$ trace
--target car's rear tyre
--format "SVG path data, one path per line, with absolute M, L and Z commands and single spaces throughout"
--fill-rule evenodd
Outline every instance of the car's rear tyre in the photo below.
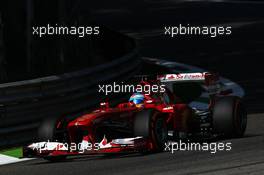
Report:
M 232 96 L 228 96 L 226 97 L 222 97 L 216 100 L 216 102 L 213 109 L 213 126 L 214 132 L 218 134 L 222 134 L 226 137 L 242 137 L 244 134 L 246 129 L 247 123 L 247 113 L 245 108 L 239 97 Z
M 160 151 L 164 150 L 165 144 L 167 142 L 168 134 L 166 122 L 165 117 L 160 113 L 154 110 L 144 110 L 137 113 L 134 120 L 134 136 L 141 136 L 150 140 L 153 145 L 152 149 L 147 151 Z

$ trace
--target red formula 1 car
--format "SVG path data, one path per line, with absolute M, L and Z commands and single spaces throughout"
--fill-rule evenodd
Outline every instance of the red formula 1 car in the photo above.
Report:
M 240 137 L 244 134 L 247 123 L 247 116 L 246 111 L 239 97 L 229 95 L 227 91 L 222 91 L 219 85 L 219 80 L 218 76 L 207 72 L 201 73 L 190 73 L 168 74 L 159 76 L 154 80 L 142 80 L 139 84 L 143 86 L 150 85 L 162 85 L 166 89 L 161 91 L 148 93 L 142 92 L 133 94 L 128 102 L 121 103 L 114 107 L 110 107 L 107 102 L 100 103 L 100 108 L 89 113 L 76 117 L 71 120 L 65 118 L 59 119 L 49 118 L 44 120 L 39 128 L 39 134 L 40 142 L 30 144 L 23 149 L 24 157 L 42 157 L 49 160 L 60 160 L 71 155 L 82 155 L 104 153 L 119 153 L 142 152 L 162 151 L 168 140 L 174 140 L 194 138 L 204 138 L 220 136 L 235 137 Z M 202 83 L 204 88 L 207 90 L 209 99 L 208 108 L 202 110 L 197 107 L 191 107 L 180 99 L 171 87 L 180 84 L 189 82 Z

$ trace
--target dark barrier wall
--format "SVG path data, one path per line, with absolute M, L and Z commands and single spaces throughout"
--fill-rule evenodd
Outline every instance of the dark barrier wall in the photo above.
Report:
M 100 25 L 100 35 L 94 36 L 87 36 L 83 38 L 64 36 L 46 36 L 41 38 L 32 35 L 33 30 L 32 27 L 52 25 L 50 26 L 85 26 L 99 26 L 93 23 L 93 19 L 89 12 L 89 7 L 90 1 L 80 0 L 82 1 L 62 0 L 22 0 L 18 1 L 10 0 L 10 1 L 0 1 L 0 33 L 3 33 L 3 44 L 4 42 L 5 57 L 1 57 L 2 51 L 1 43 L 0 46 L 0 83 L 24 80 L 70 72 L 97 65 L 122 55 L 129 49 L 131 49 L 131 45 L 126 43 L 118 34 L 105 28 Z
M 0 148 L 4 148 L 24 144 L 30 142 L 35 137 L 36 129 L 41 120 L 46 117 L 58 117 L 77 113 L 95 107 L 102 100 L 102 96 L 98 92 L 98 84 L 103 84 L 117 80 L 124 80 L 136 74 L 140 70 L 141 60 L 139 57 L 134 40 L 122 35 L 108 30 L 105 34 L 108 42 L 101 42 L 99 41 L 96 43 L 105 45 L 104 47 L 109 46 L 109 52 L 112 56 L 108 58 L 108 61 L 96 66 L 73 72 L 24 81 L 2 84 L 0 86 Z M 116 100 L 113 103 L 120 101 L 123 96 L 117 94 L 107 98 Z
M 24 144 L 31 141 L 34 138 L 36 129 L 41 120 L 46 117 L 58 117 L 75 114 L 93 108 L 101 101 L 103 97 L 97 93 L 98 84 L 127 79 L 137 73 L 140 68 L 141 62 L 139 58 L 134 40 L 104 27 L 100 25 L 100 35 L 81 38 L 75 36 L 69 37 L 61 37 L 52 36 L 40 38 L 32 35 L 31 26 L 61 25 L 72 26 L 99 26 L 93 22 L 89 13 L 89 1 L 83 1 L 81 5 L 79 1 L 57 0 L 28 0 L 14 1 L 13 0 L 0 2 L 0 16 L 3 26 L 0 30 L 3 35 L 3 40 L 0 36 L 0 83 L 5 83 L 0 85 L 0 148 L 4 148 Z M 116 103 L 121 100 L 124 96 L 116 95 L 107 98 L 114 99 Z M 5 52 L 4 57 L 2 50 L 4 47 Z

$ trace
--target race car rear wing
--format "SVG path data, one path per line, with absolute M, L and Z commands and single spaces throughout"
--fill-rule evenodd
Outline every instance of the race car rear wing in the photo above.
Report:
M 178 83 L 195 82 L 204 84 L 209 94 L 214 94 L 219 93 L 220 89 L 219 76 L 216 74 L 215 74 L 208 72 L 197 72 L 193 73 L 185 73 L 169 74 L 161 75 L 157 77 L 157 81 L 158 79 L 161 83 L 165 83 L 170 82 L 174 84 L 174 83 Z
M 193 73 L 185 73 L 169 74 L 161 75 L 156 78 L 161 82 L 175 82 L 173 83 L 182 82 L 204 82 L 204 83 L 209 85 L 213 83 L 213 85 L 216 81 L 220 80 L 219 79 L 218 75 L 207 72 L 197 72 Z

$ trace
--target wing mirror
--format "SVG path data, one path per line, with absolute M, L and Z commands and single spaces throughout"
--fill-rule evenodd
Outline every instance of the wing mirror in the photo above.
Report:
M 107 110 L 109 107 L 109 102 L 101 102 L 100 105 L 100 109 L 103 110 Z

